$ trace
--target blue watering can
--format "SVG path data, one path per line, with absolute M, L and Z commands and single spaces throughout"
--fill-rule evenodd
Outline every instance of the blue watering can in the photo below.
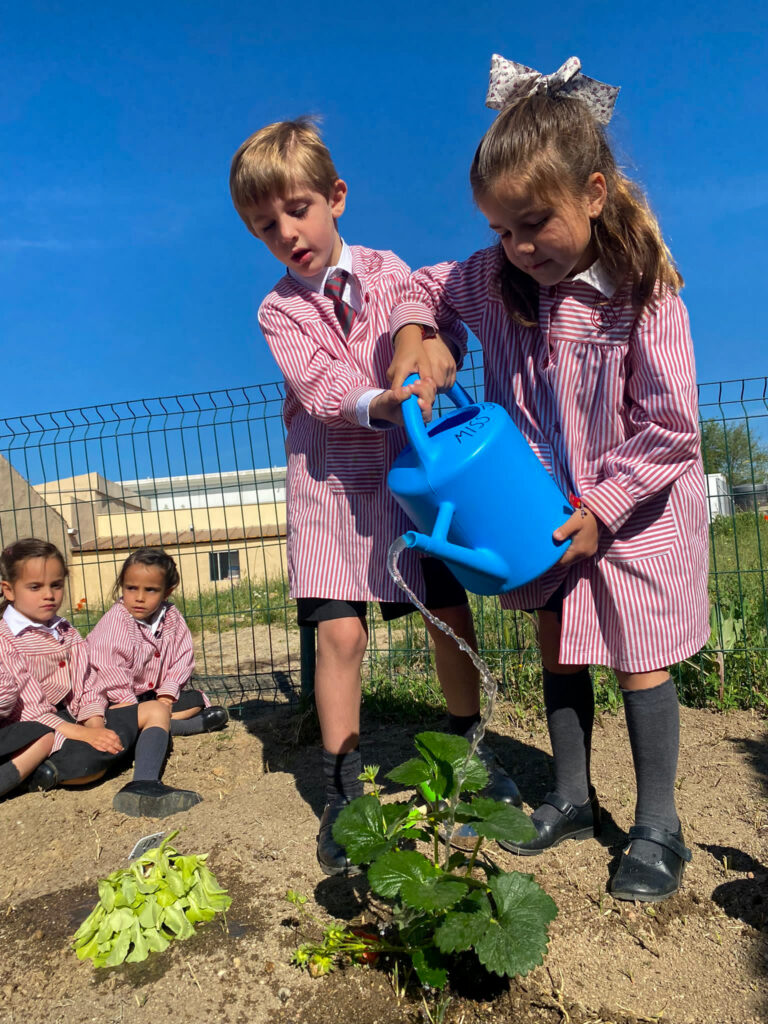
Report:
M 402 404 L 403 417 L 410 444 L 397 457 L 387 477 L 391 493 L 420 531 L 410 530 L 403 536 L 407 546 L 443 560 L 466 589 L 481 595 L 503 594 L 531 581 L 553 566 L 571 543 L 555 544 L 551 534 L 573 511 L 505 410 L 494 403 L 474 402 L 461 386 L 456 383 L 446 394 L 457 408 L 425 427 L 415 395 Z M 414 374 L 405 380 L 406 385 L 418 379 Z

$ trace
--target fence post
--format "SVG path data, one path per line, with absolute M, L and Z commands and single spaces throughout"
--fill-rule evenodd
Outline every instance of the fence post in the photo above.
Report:
M 301 696 L 303 701 L 311 700 L 314 694 L 315 660 L 316 651 L 315 646 L 316 629 L 312 626 L 300 626 L 300 668 Z

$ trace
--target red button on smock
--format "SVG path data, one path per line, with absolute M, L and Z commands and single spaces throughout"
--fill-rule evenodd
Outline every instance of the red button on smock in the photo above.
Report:
M 155 651 L 154 656 L 155 658 L 159 658 L 160 657 L 160 653 L 159 651 Z
M 59 667 L 61 668 L 65 667 L 66 663 L 66 662 L 62 660 L 62 661 L 59 662 Z

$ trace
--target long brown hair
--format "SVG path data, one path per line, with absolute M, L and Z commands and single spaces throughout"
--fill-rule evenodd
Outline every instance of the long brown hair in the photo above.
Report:
M 578 198 L 585 196 L 590 175 L 598 171 L 606 178 L 607 196 L 601 215 L 593 223 L 593 237 L 598 256 L 610 277 L 618 284 L 629 286 L 633 306 L 640 313 L 651 304 L 658 289 L 678 291 L 684 282 L 662 237 L 661 230 L 642 190 L 619 169 L 602 126 L 595 120 L 585 103 L 576 98 L 545 94 L 531 96 L 502 110 L 479 144 L 469 173 L 475 202 L 504 189 L 505 179 L 530 190 L 531 194 L 546 202 L 565 197 Z M 516 321 L 531 326 L 538 322 L 538 285 L 531 277 L 512 265 L 501 252 L 499 283 L 505 307 Z
M 12 585 L 18 580 L 22 564 L 29 560 L 39 558 L 47 559 L 56 558 L 60 561 L 64 578 L 68 577 L 68 569 L 63 555 L 54 544 L 37 538 L 23 538 L 13 543 L 4 549 L 0 558 L 0 579 Z M 3 597 L 0 600 L 0 615 L 8 607 L 9 601 Z

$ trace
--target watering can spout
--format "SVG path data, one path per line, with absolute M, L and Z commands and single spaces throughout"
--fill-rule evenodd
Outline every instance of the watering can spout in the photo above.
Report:
M 509 567 L 503 558 L 488 549 L 482 548 L 474 549 L 461 546 L 439 537 L 431 536 L 415 531 L 407 531 L 403 536 L 403 540 L 408 547 L 450 563 L 454 563 L 463 569 L 503 583 L 509 574 Z

